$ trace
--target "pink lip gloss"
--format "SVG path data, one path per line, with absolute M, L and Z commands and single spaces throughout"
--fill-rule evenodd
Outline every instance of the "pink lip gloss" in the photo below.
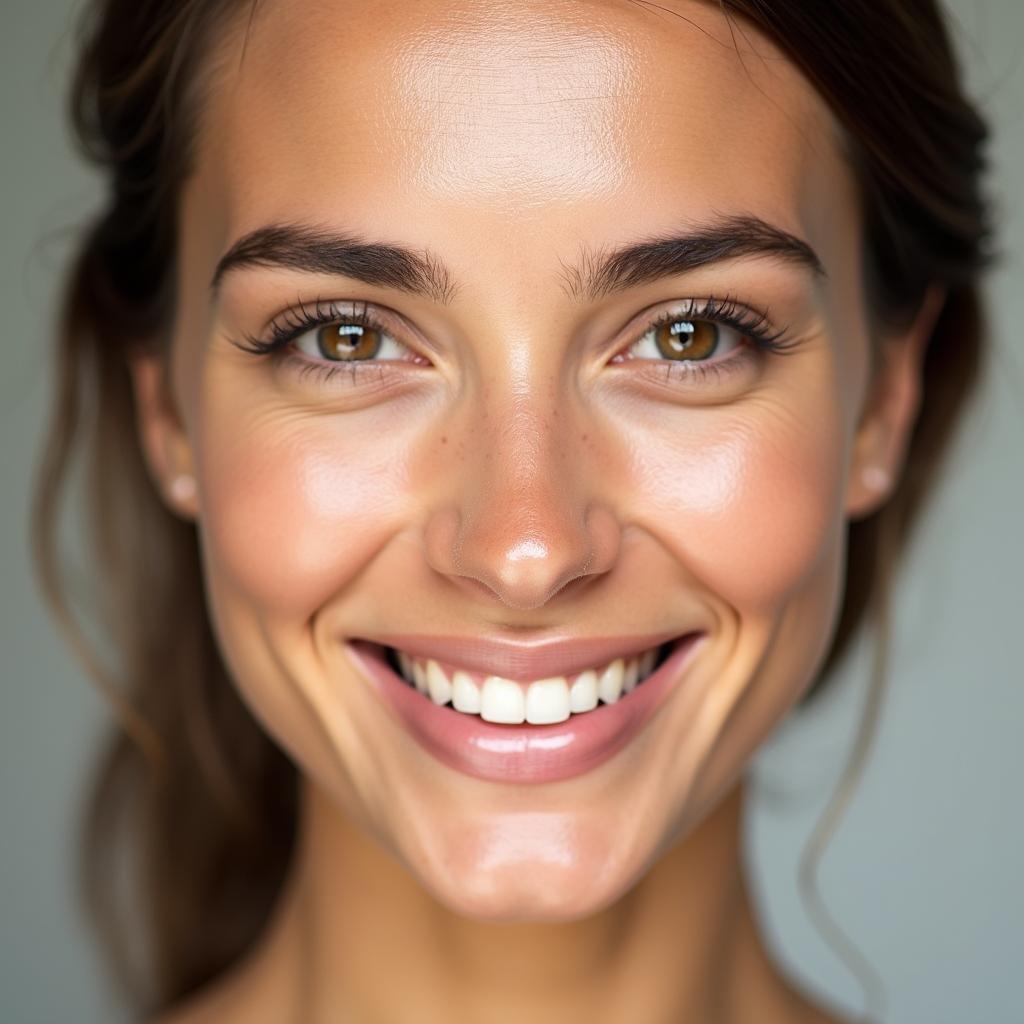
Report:
M 346 649 L 408 732 L 429 752 L 451 768 L 483 780 L 521 784 L 559 781 L 579 775 L 606 761 L 637 736 L 671 690 L 672 684 L 695 656 L 707 634 L 694 632 L 677 639 L 665 661 L 645 680 L 614 703 L 601 705 L 589 712 L 571 715 L 566 721 L 548 725 L 500 725 L 438 705 L 410 685 L 392 669 L 384 646 L 363 640 L 346 642 Z

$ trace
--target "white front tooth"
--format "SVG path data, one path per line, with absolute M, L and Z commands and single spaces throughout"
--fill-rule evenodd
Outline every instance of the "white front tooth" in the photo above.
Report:
M 521 686 L 510 680 L 492 675 L 485 679 L 480 695 L 481 708 L 480 715 L 486 721 L 504 724 L 521 724 L 525 719 L 525 695 Z
M 412 673 L 416 689 L 423 694 L 427 694 L 429 689 L 426 670 L 422 662 L 418 659 L 412 659 Z
M 622 658 L 617 658 L 606 667 L 599 677 L 597 687 L 599 697 L 608 705 L 614 703 L 620 698 L 622 690 L 624 670 L 624 664 Z
M 397 651 L 397 656 L 402 673 L 406 681 L 413 682 L 413 676 L 411 660 L 408 655 L 401 651 Z
M 527 689 L 525 703 L 525 720 L 532 724 L 550 724 L 564 721 L 570 717 L 569 689 L 565 677 L 553 677 L 533 682 Z
M 639 659 L 634 657 L 625 662 L 623 677 L 623 693 L 629 693 L 634 689 L 639 676 L 640 669 L 639 664 Z
M 591 668 L 579 674 L 573 684 L 569 692 L 570 711 L 574 713 L 580 713 L 592 710 L 597 706 L 598 699 L 597 686 L 597 672 Z
M 452 685 L 446 674 L 437 661 L 432 659 L 427 662 L 426 671 L 429 695 L 434 703 L 440 705 L 448 703 L 452 696 Z
M 481 702 L 480 691 L 470 675 L 465 671 L 457 670 L 452 677 L 452 700 L 455 710 L 467 713 L 478 714 L 481 709 Z
M 653 670 L 657 657 L 658 649 L 651 649 L 644 654 L 640 662 L 640 680 L 646 678 Z

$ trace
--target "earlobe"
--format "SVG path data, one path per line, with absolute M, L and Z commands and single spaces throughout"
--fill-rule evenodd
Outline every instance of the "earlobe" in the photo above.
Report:
M 897 335 L 886 338 L 880 350 L 880 363 L 868 395 L 854 442 L 845 511 L 851 521 L 863 518 L 875 512 L 888 500 L 901 474 L 922 398 L 921 381 L 924 356 L 946 299 L 946 288 L 933 284 L 927 290 L 917 314 L 911 324 Z
M 142 451 L 155 486 L 173 512 L 186 518 L 194 518 L 198 512 L 196 479 L 194 475 L 191 448 L 179 415 L 171 398 L 164 360 L 158 353 L 147 353 L 131 356 L 129 363 L 136 408 L 136 426 Z

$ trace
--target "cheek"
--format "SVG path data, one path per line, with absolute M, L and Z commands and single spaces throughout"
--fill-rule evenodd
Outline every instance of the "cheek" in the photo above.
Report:
M 704 425 L 690 423 L 681 443 L 651 446 L 644 458 L 646 480 L 641 492 L 654 497 L 649 506 L 658 517 L 650 524 L 681 562 L 709 591 L 734 608 L 753 614 L 770 614 L 812 580 L 822 561 L 834 548 L 835 531 L 840 525 L 845 436 L 837 417 L 802 415 L 764 403 L 730 415 L 728 423 L 718 423 L 712 415 Z
M 232 421 L 230 430 L 211 416 L 200 442 L 204 553 L 210 570 L 273 617 L 308 617 L 358 573 L 381 546 L 405 493 L 402 455 L 378 433 L 353 430 L 339 419 L 276 413 Z

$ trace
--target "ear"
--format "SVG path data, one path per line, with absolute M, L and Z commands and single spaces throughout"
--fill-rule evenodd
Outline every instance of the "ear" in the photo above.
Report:
M 132 380 L 136 410 L 136 426 L 142 451 L 154 483 L 171 510 L 183 518 L 194 519 L 198 511 L 198 497 L 190 443 L 172 398 L 168 368 L 161 354 L 148 351 L 130 356 L 129 369 Z
M 907 450 L 921 401 L 921 372 L 925 351 L 946 300 L 946 289 L 933 284 L 927 290 L 919 310 L 908 327 L 885 338 L 879 353 L 879 362 L 867 395 L 855 438 L 846 495 L 846 515 L 852 521 L 866 517 L 881 508 L 891 495 L 902 472 Z

